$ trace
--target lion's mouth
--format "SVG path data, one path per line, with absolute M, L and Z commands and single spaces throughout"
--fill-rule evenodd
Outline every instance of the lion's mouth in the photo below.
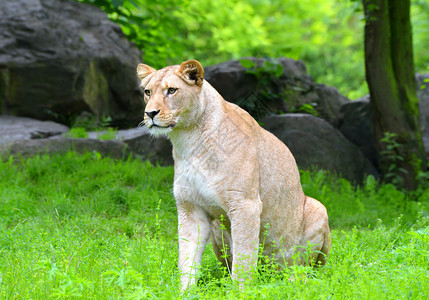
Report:
M 152 124 L 149 128 L 155 127 L 160 128 L 173 128 L 175 127 L 175 123 L 174 125 L 173 123 L 166 126 L 161 126 L 154 123 L 152 123 Z
M 174 128 L 176 124 L 174 123 L 172 123 L 166 126 L 162 126 L 157 124 L 153 122 L 150 124 L 146 124 L 146 123 L 144 120 L 142 121 L 138 124 L 138 127 L 142 127 L 146 125 L 149 129 L 153 127 L 158 128 Z

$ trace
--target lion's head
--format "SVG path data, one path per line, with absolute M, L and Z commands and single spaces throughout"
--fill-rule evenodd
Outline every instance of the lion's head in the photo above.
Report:
M 192 125 L 195 115 L 198 110 L 195 106 L 199 103 L 199 97 L 202 88 L 204 72 L 203 68 L 199 62 L 195 60 L 191 60 L 182 63 L 181 65 L 171 66 L 158 70 L 144 64 L 139 64 L 137 68 L 137 75 L 141 81 L 140 85 L 143 89 L 144 96 L 144 100 L 146 104 L 143 123 L 147 126 L 152 134 L 157 135 L 166 135 L 178 128 L 183 128 Z

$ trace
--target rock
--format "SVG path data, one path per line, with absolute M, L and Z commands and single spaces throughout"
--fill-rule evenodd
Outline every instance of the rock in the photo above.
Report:
M 169 165 L 173 165 L 174 163 L 172 155 L 172 147 L 171 143 L 168 139 L 161 137 L 154 138 L 146 127 L 140 127 L 126 130 L 117 130 L 115 138 L 124 142 L 132 152 L 136 154 L 143 160 L 150 160 L 152 164 Z M 102 132 L 89 132 L 88 135 L 91 138 L 102 138 L 105 132 L 101 131 Z
M 280 77 L 265 73 L 261 75 L 262 79 L 258 81 L 254 75 L 248 73 L 246 69 L 242 66 L 239 60 L 228 61 L 214 66 L 209 66 L 205 68 L 205 78 L 226 100 L 237 104 L 249 111 L 256 119 L 261 119 L 263 116 L 275 113 L 313 110 L 319 116 L 325 119 L 336 127 L 339 118 L 341 105 L 349 101 L 348 99 L 340 94 L 336 89 L 320 84 L 316 84 L 306 72 L 305 64 L 301 61 L 297 61 L 286 58 L 280 58 L 276 60 L 269 60 L 273 64 L 279 64 L 283 67 L 283 71 Z M 259 68 L 268 60 L 259 58 L 245 58 L 251 60 Z
M 49 121 L 40 121 L 28 118 L 19 117 L 11 116 L 0 116 L 0 144 L 10 143 L 11 142 L 21 140 L 47 138 L 52 136 L 59 135 L 70 130 L 67 126 L 53 122 Z
M 246 98 L 253 90 L 257 83 L 256 78 L 250 74 L 246 74 L 244 69 L 238 60 L 234 60 L 232 61 L 224 62 L 216 65 L 210 66 L 204 68 L 204 78 L 228 101 L 236 103 L 241 99 Z
M 67 126 L 50 121 L 40 121 L 28 118 L 11 116 L 0 116 L 0 139 L 1 153 L 4 155 L 12 154 L 27 157 L 38 154 L 53 154 L 57 152 L 64 153 L 71 149 L 81 153 L 96 151 L 104 155 L 108 155 L 115 158 L 119 158 L 132 153 L 143 160 L 150 160 L 153 164 L 168 165 L 173 165 L 172 150 L 172 144 L 165 138 L 154 138 L 146 127 L 141 127 L 125 130 L 88 132 L 88 139 L 67 138 L 62 134 L 70 131 Z M 126 148 L 125 153 L 122 148 Z
M 366 175 L 373 175 L 379 177 L 373 165 L 369 162 L 358 148 L 344 137 L 340 132 L 324 120 L 308 114 L 284 114 L 282 115 L 270 116 L 263 119 L 264 128 L 271 132 L 287 145 L 293 154 L 299 167 L 303 169 L 307 169 L 316 168 L 328 170 L 333 173 L 337 174 L 355 183 L 361 183 Z
M 418 73 L 416 75 L 417 95 L 419 99 L 420 117 L 421 126 L 423 139 L 423 143 L 425 148 L 426 157 L 429 162 L 429 73 L 422 74 Z
M 337 127 L 341 113 L 340 111 L 342 106 L 343 105 L 350 102 L 347 98 L 341 95 L 336 88 L 324 85 L 325 84 L 316 84 L 314 88 L 304 95 L 300 103 L 307 104 L 315 104 L 315 109 L 318 113 L 317 116 L 329 122 L 332 126 Z
M 126 39 L 119 26 L 109 20 L 104 12 L 94 6 L 69 0 L 16 0 L 12 1 L 0 1 L 0 113 L 30 117 L 42 120 L 53 120 L 67 123 L 71 117 L 85 111 L 90 111 L 99 118 L 110 116 L 117 127 L 137 124 L 143 112 L 143 105 L 140 93 L 137 88 L 136 66 L 141 59 L 141 54 L 137 48 Z
M 97 152 L 104 156 L 108 156 L 117 159 L 124 158 L 131 154 L 125 143 L 117 140 L 105 140 L 101 141 L 96 139 L 76 138 L 67 138 L 62 137 L 58 138 L 29 140 L 22 140 L 0 145 L 0 156 L 6 156 L 13 155 L 18 157 L 27 158 L 39 154 L 47 154 L 51 155 L 59 153 L 65 153 L 72 150 L 79 153 L 92 152 L 96 151 Z
M 338 127 L 345 137 L 355 144 L 374 165 L 378 168 L 378 164 L 377 153 L 374 141 L 372 125 L 372 118 L 373 114 L 370 105 L 370 96 L 367 95 L 361 98 L 344 104 L 341 108 L 341 115 Z M 429 73 L 423 74 L 416 73 L 417 96 L 419 100 L 420 115 L 423 143 L 425 149 L 427 161 L 429 159 L 429 81 L 425 83 L 425 79 L 429 80 Z
M 369 95 L 368 95 L 358 99 L 344 104 L 341 108 L 341 116 L 338 128 L 341 133 L 350 141 L 358 147 L 362 152 L 372 163 L 378 169 L 378 161 L 376 148 L 373 140 L 372 121 L 373 113 L 370 106 L 369 99 Z

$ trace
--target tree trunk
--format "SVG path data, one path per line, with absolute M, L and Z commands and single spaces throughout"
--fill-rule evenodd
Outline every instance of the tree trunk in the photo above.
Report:
M 402 179 L 403 188 L 416 189 L 416 176 L 420 171 L 424 170 L 426 165 L 420 125 L 418 100 L 416 95 L 412 45 L 412 36 L 410 18 L 410 0 L 363 0 L 366 21 L 365 30 L 365 56 L 366 76 L 370 92 L 371 104 L 374 114 L 373 120 L 375 141 L 380 158 L 380 166 L 384 175 L 394 172 Z M 381 141 L 386 132 L 395 133 L 400 146 L 393 150 L 397 152 L 387 160 L 383 155 L 388 151 L 387 144 Z M 395 169 L 389 169 L 393 163 L 397 165 Z

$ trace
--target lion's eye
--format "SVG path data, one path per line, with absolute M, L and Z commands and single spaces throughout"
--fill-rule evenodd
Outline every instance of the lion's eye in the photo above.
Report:
M 149 97 L 151 95 L 151 91 L 146 89 L 145 88 L 144 93 Z
M 169 88 L 167 92 L 170 96 L 171 95 L 174 94 L 177 90 L 177 88 Z

